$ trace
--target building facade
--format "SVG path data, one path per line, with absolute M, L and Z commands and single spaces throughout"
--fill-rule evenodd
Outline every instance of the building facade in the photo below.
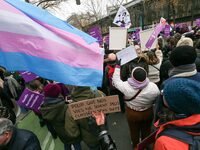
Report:
M 124 5 L 130 13 L 132 25 L 131 27 L 141 27 L 144 29 L 150 25 L 157 23 L 158 23 L 160 18 L 163 17 L 167 19 L 168 23 L 173 23 L 190 22 L 192 26 L 193 24 L 194 26 L 194 21 L 196 18 L 200 18 L 200 0 L 134 0 Z M 116 14 L 117 10 L 115 10 L 110 13 L 110 15 L 87 26 L 83 28 L 86 32 L 90 27 L 97 25 L 101 27 L 103 36 L 109 32 L 109 26 L 116 26 L 112 23 Z

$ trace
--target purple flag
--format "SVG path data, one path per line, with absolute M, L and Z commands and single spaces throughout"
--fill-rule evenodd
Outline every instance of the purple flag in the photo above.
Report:
M 150 49 L 156 39 L 158 35 L 163 29 L 165 27 L 166 21 L 163 17 L 162 19 L 161 17 L 160 22 L 155 28 L 153 32 L 150 37 L 145 46 L 146 46 L 147 49 Z
M 170 25 L 166 24 L 168 25 L 165 25 L 164 34 L 165 37 L 169 37 L 170 35 Z
M 101 28 L 98 26 L 93 26 L 95 27 L 91 27 L 88 31 L 89 34 L 93 37 L 97 39 L 100 45 L 102 45 L 103 41 L 101 32 Z
M 19 105 L 28 109 L 30 109 L 38 113 L 40 113 L 40 107 L 42 104 L 44 100 L 44 96 L 41 94 L 39 94 L 26 88 L 21 95 L 18 101 L 17 102 Z
M 38 76 L 35 74 L 28 71 L 19 71 L 20 75 L 22 76 L 26 83 L 31 81 L 39 77 L 40 76 Z
M 200 27 L 200 18 L 199 18 L 197 19 L 196 20 L 196 26 Z

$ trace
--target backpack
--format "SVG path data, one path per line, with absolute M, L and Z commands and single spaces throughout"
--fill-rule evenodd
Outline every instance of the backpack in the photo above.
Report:
M 191 132 L 196 133 L 194 132 L 200 133 L 199 130 L 199 125 L 200 127 L 199 123 L 198 125 L 187 127 L 178 127 L 174 126 L 167 129 L 166 129 L 160 133 L 159 133 L 158 137 L 163 136 L 167 136 L 171 138 L 175 139 L 188 144 L 189 146 L 189 150 L 199 150 L 200 148 L 200 135 L 197 135 L 199 136 L 189 134 L 186 132 Z

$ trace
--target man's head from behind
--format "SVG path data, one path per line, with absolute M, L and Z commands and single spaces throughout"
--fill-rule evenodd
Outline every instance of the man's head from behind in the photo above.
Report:
M 6 145 L 10 140 L 12 136 L 14 127 L 13 122 L 6 118 L 0 118 L 0 148 L 6 146 Z

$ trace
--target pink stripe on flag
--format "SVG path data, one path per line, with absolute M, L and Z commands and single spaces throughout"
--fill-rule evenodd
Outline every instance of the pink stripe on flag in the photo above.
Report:
M 86 43 L 86 41 L 79 36 L 69 32 L 59 29 L 50 25 L 44 23 L 40 21 L 34 19 L 34 21 L 43 26 L 57 35 L 67 41 L 71 41 L 70 42 L 78 45 L 79 47 L 80 45 L 80 48 L 86 49 L 90 51 L 92 51 L 96 53 L 100 53 L 99 54 L 101 53 L 99 49 L 99 44 L 97 42 L 90 44 Z
M 23 13 L 12 6 L 8 4 L 8 3 L 3 0 L 0 0 L 0 9 L 3 10 L 17 14 L 22 15 L 26 16 L 23 14 Z
M 103 56 L 96 52 L 89 50 L 84 50 L 84 49 L 77 46 L 78 47 L 68 47 L 53 41 L 49 40 L 39 37 L 32 36 L 6 32 L 0 31 L 0 43 L 2 50 L 2 51 L 9 52 L 17 52 L 24 53 L 28 55 L 34 56 L 47 59 L 52 60 L 66 64 L 74 67 L 87 68 L 91 68 L 95 69 L 102 70 L 103 66 Z M 102 64 L 100 63 L 98 62 L 102 62 Z

